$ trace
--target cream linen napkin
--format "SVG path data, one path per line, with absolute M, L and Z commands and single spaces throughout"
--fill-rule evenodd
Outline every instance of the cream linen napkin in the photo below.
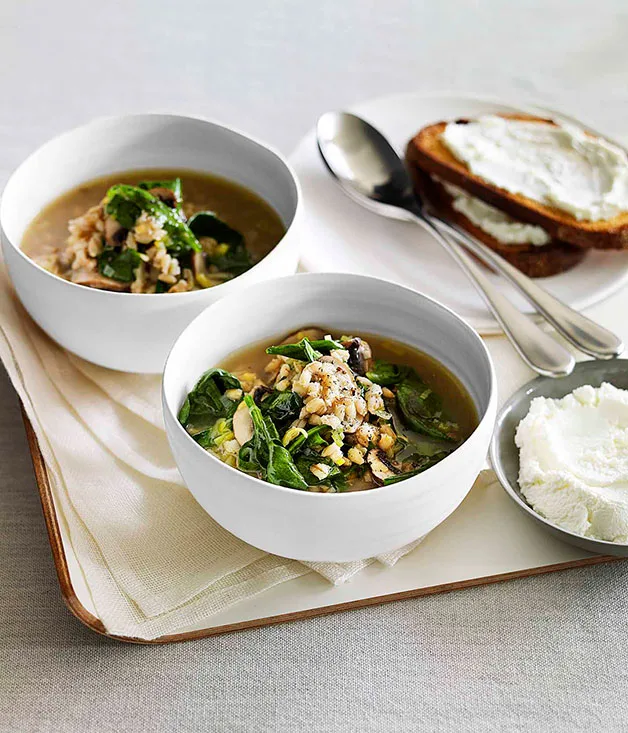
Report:
M 205 513 L 184 486 L 170 452 L 162 423 L 159 376 L 123 374 L 97 367 L 65 352 L 34 324 L 17 301 L 2 263 L 0 267 L 0 356 L 21 399 L 38 438 L 51 481 L 52 490 L 99 617 L 111 633 L 149 639 L 193 625 L 239 601 L 312 571 L 334 584 L 343 583 L 375 560 L 389 566 L 416 547 L 419 540 L 393 553 L 369 560 L 345 564 L 323 563 L 304 564 L 266 554 L 229 534 Z

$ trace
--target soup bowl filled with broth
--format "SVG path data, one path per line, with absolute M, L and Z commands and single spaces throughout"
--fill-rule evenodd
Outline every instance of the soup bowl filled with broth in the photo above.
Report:
M 496 403 L 495 377 L 490 358 L 480 337 L 450 310 L 418 293 L 374 278 L 340 274 L 303 274 L 255 285 L 239 296 L 223 299 L 195 319 L 178 338 L 166 363 L 163 385 L 164 418 L 169 439 L 180 473 L 197 500 L 220 524 L 248 543 L 272 553 L 307 561 L 351 561 L 394 550 L 426 534 L 452 513 L 470 489 L 485 460 L 495 417 Z
M 233 130 L 205 120 L 169 115 L 139 115 L 98 120 L 54 139 L 35 152 L 13 174 L 6 187 L 0 208 L 3 252 L 17 293 L 32 318 L 59 344 L 91 362 L 123 371 L 159 373 L 174 339 L 195 316 L 219 298 L 252 283 L 296 271 L 301 204 L 298 183 L 285 159 L 268 147 Z

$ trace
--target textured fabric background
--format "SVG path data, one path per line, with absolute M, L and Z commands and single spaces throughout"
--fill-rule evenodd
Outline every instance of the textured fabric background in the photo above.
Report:
M 195 731 L 200 729 L 249 731 L 627 730 L 628 564 L 604 566 L 416 600 L 175 646 L 155 648 L 125 646 L 102 639 L 82 627 L 65 609 L 59 595 L 16 400 L 4 376 L 0 388 L 0 731 Z M 208 115 L 241 127 L 289 152 L 321 111 L 380 94 L 416 89 L 476 91 L 507 96 L 528 95 L 586 117 L 615 136 L 627 133 L 628 19 L 624 2 L 419 2 L 415 0 L 330 0 L 307 2 L 236 0 L 228 3 L 154 0 L 99 3 L 33 0 L 4 0 L 0 5 L 0 183 L 26 154 L 51 135 L 97 115 L 134 111 L 176 111 Z

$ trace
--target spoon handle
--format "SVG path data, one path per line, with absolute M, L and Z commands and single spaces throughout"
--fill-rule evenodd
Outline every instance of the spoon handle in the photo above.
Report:
M 599 359 L 609 359 L 620 355 L 624 349 L 624 344 L 616 335 L 565 304 L 545 290 L 488 247 L 468 235 L 457 226 L 433 217 L 428 217 L 442 231 L 453 236 L 482 260 L 509 281 L 562 336 L 583 352 Z
M 542 375 L 552 377 L 566 376 L 573 370 L 575 363 L 574 357 L 548 334 L 543 331 L 528 317 L 519 311 L 489 280 L 482 270 L 458 245 L 453 243 L 444 235 L 433 221 L 422 216 L 414 214 L 413 220 L 428 230 L 454 259 L 469 278 L 482 296 L 498 322 L 520 356 L 533 370 Z

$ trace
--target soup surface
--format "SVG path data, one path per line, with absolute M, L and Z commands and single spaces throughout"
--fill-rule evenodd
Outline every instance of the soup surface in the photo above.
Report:
M 330 329 L 308 328 L 272 343 L 255 344 L 232 355 L 218 368 L 208 370 L 188 396 L 178 418 L 198 443 L 228 464 L 264 480 L 297 489 L 329 493 L 358 490 L 393 484 L 426 470 L 458 447 L 473 431 L 479 422 L 474 403 L 460 381 L 433 357 L 400 343 L 375 335 L 330 335 Z
M 213 175 L 178 169 L 150 169 L 117 173 L 87 182 L 61 196 L 43 209 L 25 232 L 21 245 L 26 254 L 51 272 L 79 284 L 122 292 L 178 292 L 215 286 L 240 274 L 260 260 L 278 243 L 285 233 L 284 225 L 276 211 L 258 195 L 238 184 Z

